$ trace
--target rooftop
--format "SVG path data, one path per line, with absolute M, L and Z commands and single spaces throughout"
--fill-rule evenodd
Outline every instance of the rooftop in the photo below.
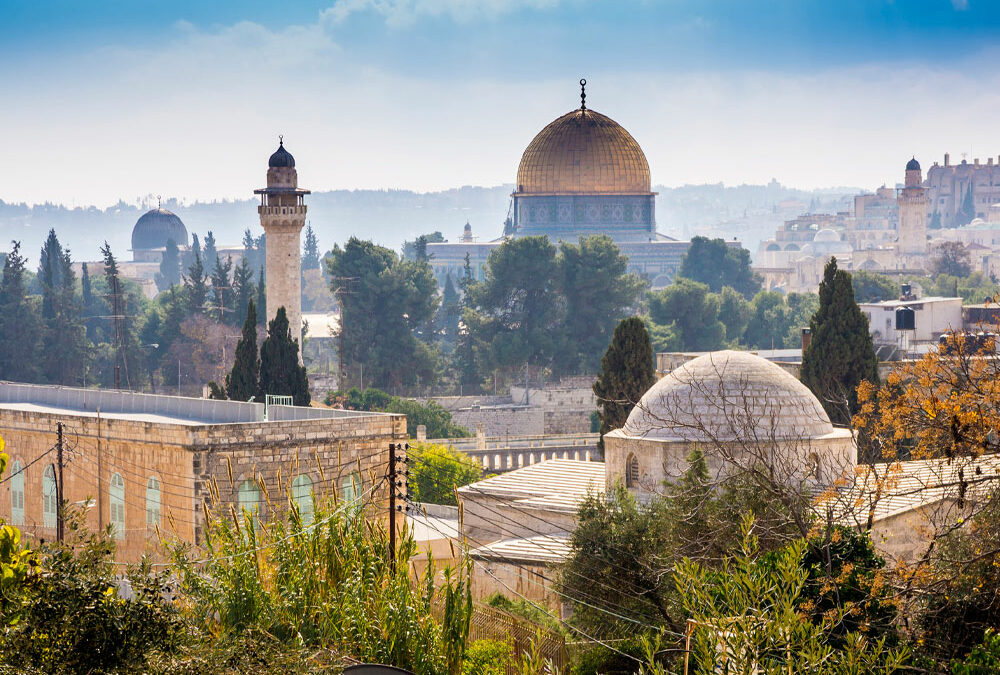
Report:
M 539 535 L 534 537 L 502 540 L 475 549 L 470 552 L 470 558 L 481 560 L 510 561 L 528 563 L 551 564 L 562 564 L 568 559 L 571 552 L 569 537 L 564 535 Z
M 857 303 L 862 307 L 876 307 L 893 308 L 942 302 L 957 302 L 961 303 L 962 298 L 958 297 L 928 296 L 911 300 L 889 300 L 872 303 Z
M 574 513 L 589 493 L 604 493 L 606 488 L 604 462 L 555 459 L 537 463 L 479 481 L 458 489 L 459 494 L 464 497 L 479 495 L 497 497 L 520 508 L 529 508 Z
M 199 426 L 241 423 L 258 423 L 266 421 L 286 421 L 380 415 L 386 414 L 308 407 L 268 405 L 265 418 L 265 403 L 229 401 L 135 393 L 126 391 L 104 390 L 29 384 L 0 381 L 0 410 L 16 410 L 84 417 L 95 417 L 188 426 Z

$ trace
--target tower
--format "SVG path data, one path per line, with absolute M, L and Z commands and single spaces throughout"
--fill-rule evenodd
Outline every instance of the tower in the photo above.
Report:
M 267 321 L 273 319 L 279 307 L 285 307 L 292 337 L 302 345 L 300 233 L 305 223 L 307 209 L 303 197 L 311 191 L 298 188 L 294 157 L 283 147 L 283 138 L 279 137 L 279 147 L 269 158 L 266 188 L 254 190 L 255 194 L 261 195 L 261 203 L 258 209 L 261 225 L 266 235 L 266 257 L 265 264 Z
M 904 186 L 897 195 L 897 201 L 899 212 L 897 246 L 897 253 L 904 255 L 925 255 L 927 251 L 927 213 L 928 203 L 927 190 L 923 187 L 920 164 L 913 158 L 906 165 Z

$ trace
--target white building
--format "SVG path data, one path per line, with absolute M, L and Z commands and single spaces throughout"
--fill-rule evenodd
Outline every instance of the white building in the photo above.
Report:
M 926 297 L 912 300 L 893 300 L 874 303 L 858 303 L 862 312 L 869 320 L 870 331 L 876 344 L 894 344 L 901 345 L 905 348 L 911 344 L 925 342 L 935 342 L 945 332 L 951 330 L 957 331 L 963 329 L 962 299 L 958 297 Z M 915 329 L 911 331 L 896 331 L 896 310 L 905 307 L 911 309 L 915 312 L 914 321 Z

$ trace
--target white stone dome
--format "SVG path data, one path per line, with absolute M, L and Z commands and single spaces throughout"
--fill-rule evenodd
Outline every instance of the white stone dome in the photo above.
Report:
M 833 229 L 829 228 L 825 228 L 817 232 L 814 238 L 814 241 L 819 242 L 838 242 L 842 240 L 840 233 Z
M 621 431 L 628 437 L 669 441 L 702 442 L 804 440 L 825 436 L 835 432 L 832 423 L 818 400 L 807 387 L 778 365 L 751 353 L 727 350 L 710 353 L 691 360 L 663 377 L 646 392 L 631 413 Z

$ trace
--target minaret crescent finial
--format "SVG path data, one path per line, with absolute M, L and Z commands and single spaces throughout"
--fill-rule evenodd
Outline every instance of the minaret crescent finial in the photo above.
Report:
M 279 146 L 283 146 L 283 135 L 279 134 Z
M 586 79 L 581 78 L 579 82 L 581 86 L 581 110 L 586 110 L 585 100 L 586 98 L 585 87 L 587 82 Z

